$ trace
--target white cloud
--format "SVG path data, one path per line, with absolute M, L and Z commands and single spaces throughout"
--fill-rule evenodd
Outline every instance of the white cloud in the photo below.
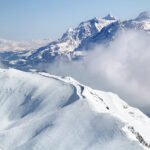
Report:
M 39 40 L 23 41 L 16 41 L 10 40 L 0 39 L 0 52 L 9 51 L 16 51 L 29 50 L 36 49 L 49 43 L 51 41 L 49 40 Z
M 123 98 L 130 104 L 134 106 L 138 107 L 145 112 L 150 114 L 150 55 L 150 36 L 147 34 L 142 32 L 128 31 L 123 32 L 119 33 L 115 40 L 107 47 L 101 45 L 97 45 L 95 49 L 88 51 L 86 56 L 83 60 L 76 62 L 69 62 L 69 63 L 62 59 L 57 61 L 50 65 L 45 67 L 48 72 L 59 75 L 67 76 L 71 76 L 83 83 L 92 87 L 102 90 L 111 91 L 119 94 Z

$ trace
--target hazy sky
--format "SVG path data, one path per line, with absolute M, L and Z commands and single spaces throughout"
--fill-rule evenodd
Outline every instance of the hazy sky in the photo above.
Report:
M 115 16 L 123 20 L 131 18 L 137 16 L 141 11 L 150 10 L 150 0 L 0 0 L 0 38 L 15 40 L 20 40 L 43 39 L 47 38 L 51 39 L 55 39 L 59 37 L 70 27 L 75 27 L 82 21 L 96 17 L 104 17 L 106 14 L 111 13 Z

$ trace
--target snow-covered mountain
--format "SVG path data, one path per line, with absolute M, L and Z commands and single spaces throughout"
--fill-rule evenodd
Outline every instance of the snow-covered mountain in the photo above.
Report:
M 81 58 L 85 55 L 84 51 L 91 49 L 94 45 L 99 44 L 107 44 L 114 39 L 119 31 L 122 31 L 130 29 L 146 31 L 148 34 L 150 30 L 150 12 L 142 12 L 139 16 L 134 19 L 123 21 L 121 21 L 115 17 L 110 14 L 109 14 L 105 17 L 102 19 L 96 18 L 80 23 L 78 27 L 73 29 L 70 28 L 61 38 L 35 50 L 30 50 L 15 52 L 10 51 L 8 52 L 0 52 L 1 60 L 6 66 L 8 66 L 21 69 L 29 68 L 33 68 L 39 63 L 50 63 L 54 61 L 56 57 L 64 57 L 70 60 L 76 60 Z
M 126 21 L 123 22 L 123 23 L 126 27 L 127 28 L 133 28 L 139 30 L 143 30 L 149 32 L 150 32 L 150 12 L 146 12 L 148 11 L 140 13 L 138 17 L 134 19 Z
M 59 39 L 55 41 L 51 42 L 45 46 L 38 48 L 40 49 L 34 50 L 30 50 L 15 52 L 9 51 L 11 52 L 2 52 L 0 53 L 1 59 L 3 63 L 9 66 L 12 66 L 16 68 L 24 66 L 32 67 L 33 66 L 40 62 L 52 62 L 55 58 L 57 56 L 62 56 L 62 55 L 70 59 L 81 57 L 84 54 L 80 51 L 75 51 L 75 49 L 77 49 L 84 39 L 86 39 L 90 37 L 92 37 L 101 31 L 103 27 L 104 27 L 112 23 L 117 21 L 118 20 L 110 15 L 109 15 L 104 18 L 105 19 L 94 18 L 90 20 L 83 22 L 81 22 L 77 28 L 73 29 L 70 28 L 67 32 L 63 34 L 63 36 Z
M 71 59 L 71 52 L 72 52 L 80 45 L 83 40 L 93 36 L 100 32 L 102 28 L 116 21 L 115 17 L 110 20 L 106 19 L 93 18 L 93 19 L 83 22 L 81 22 L 77 28 L 73 29 L 70 28 L 66 33 L 64 33 L 62 37 L 56 41 L 53 42 L 47 45 L 47 46 L 39 49 L 41 50 L 37 52 L 37 51 L 31 55 L 31 57 L 35 57 L 41 59 L 41 58 L 46 59 L 49 57 L 57 55 L 64 55 L 69 56 L 67 57 Z M 75 57 L 77 55 L 79 54 L 76 52 L 74 52 Z
M 81 84 L 69 77 L 60 77 L 47 74 L 46 73 L 24 72 L 13 69 L 0 69 L 0 116 L 1 120 L 0 127 L 0 148 L 4 150 L 100 150 L 146 150 L 150 149 L 150 119 L 137 109 L 130 106 L 113 93 L 94 90 Z

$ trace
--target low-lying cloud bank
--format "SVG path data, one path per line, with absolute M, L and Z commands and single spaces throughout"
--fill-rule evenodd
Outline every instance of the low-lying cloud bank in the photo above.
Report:
M 11 40 L 1 39 L 0 37 L 0 52 L 12 51 L 16 51 L 31 50 L 36 49 L 49 43 L 51 41 L 47 39 L 48 40 L 44 39 L 46 40 L 39 40 L 23 41 L 17 41 Z
M 62 59 L 59 59 L 54 63 L 44 67 L 50 73 L 58 75 L 67 76 L 71 76 L 83 83 L 97 89 L 114 92 L 119 94 L 121 98 L 125 99 L 130 105 L 138 107 L 143 111 L 148 114 L 150 114 L 150 35 L 143 32 L 129 31 L 126 31 L 119 33 L 115 40 L 108 46 L 97 45 L 95 48 L 87 52 L 86 53 L 86 57 L 82 60 L 74 62 L 69 62 L 69 63 Z

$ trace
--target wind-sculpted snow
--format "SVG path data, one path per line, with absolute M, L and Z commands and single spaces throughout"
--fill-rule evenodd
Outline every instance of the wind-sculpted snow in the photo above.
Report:
M 100 91 L 94 90 L 81 84 L 69 77 L 59 77 L 47 74 L 46 73 L 24 72 L 12 69 L 4 70 L 6 69 L 0 69 L 0 117 L 1 121 L 0 126 L 0 148 L 6 150 L 100 150 L 98 149 L 105 150 L 139 150 L 148 149 L 148 146 L 144 144 L 136 136 L 140 135 L 145 143 L 150 143 L 150 120 L 143 113 L 136 109 L 129 106 L 116 95 L 112 93 L 108 93 Z

